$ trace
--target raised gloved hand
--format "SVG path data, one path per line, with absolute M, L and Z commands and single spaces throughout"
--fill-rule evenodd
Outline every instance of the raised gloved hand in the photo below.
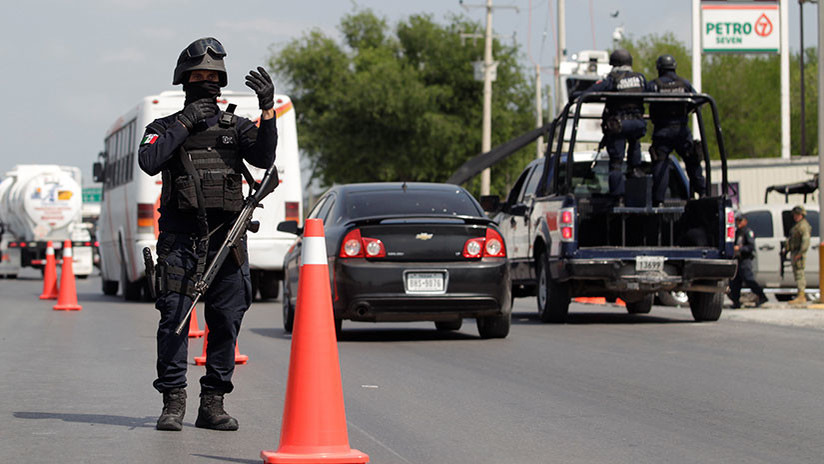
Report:
M 178 120 L 190 131 L 192 131 L 193 127 L 200 122 L 204 121 L 208 118 L 217 114 L 217 105 L 213 99 L 200 99 L 188 104 L 178 116 Z
M 259 101 L 259 106 L 261 110 L 268 110 L 274 108 L 274 85 L 269 75 L 262 67 L 258 67 L 257 72 L 252 69 L 246 77 L 246 85 L 252 89 L 257 94 Z

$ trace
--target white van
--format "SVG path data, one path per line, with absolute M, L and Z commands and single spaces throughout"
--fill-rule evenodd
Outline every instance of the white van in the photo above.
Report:
M 781 301 L 791 300 L 796 294 L 796 286 L 790 261 L 785 261 L 783 277 L 781 275 L 781 262 L 780 258 L 781 242 L 786 240 L 790 230 L 794 223 L 791 211 L 796 204 L 788 203 L 784 204 L 774 204 L 741 206 L 740 210 L 748 220 L 748 226 L 756 236 L 755 278 L 767 293 L 773 293 Z M 807 214 L 806 218 L 812 229 L 809 249 L 806 254 L 806 277 L 808 294 L 818 293 L 819 281 L 819 207 L 815 204 L 804 204 Z
M 166 91 L 156 95 L 145 97 L 131 110 L 117 119 L 104 137 L 104 150 L 99 156 L 100 162 L 94 164 L 95 180 L 103 183 L 100 215 L 97 225 L 97 234 L 99 243 L 102 290 L 105 295 L 116 295 L 119 286 L 126 300 L 139 300 L 143 294 L 145 285 L 145 269 L 141 249 L 148 247 L 154 250 L 159 231 L 157 221 L 161 190 L 161 173 L 150 177 L 139 168 L 137 156 L 138 146 L 146 126 L 155 119 L 177 112 L 183 107 L 185 96 L 182 91 Z M 252 219 L 260 221 L 260 231 L 248 234 L 248 243 L 253 290 L 265 298 L 277 298 L 283 270 L 283 257 L 295 239 L 294 235 L 276 230 L 277 224 L 285 220 L 302 221 L 302 189 L 294 108 L 290 99 L 284 95 L 275 95 L 278 137 L 276 164 L 280 180 L 280 186 L 262 202 L 263 207 L 256 210 Z M 260 117 L 257 96 L 251 92 L 223 91 L 218 103 L 222 111 L 231 103 L 238 105 L 234 113 L 256 122 Z M 255 179 L 259 181 L 265 171 L 247 164 Z M 244 183 L 244 194 L 248 194 L 248 187 Z

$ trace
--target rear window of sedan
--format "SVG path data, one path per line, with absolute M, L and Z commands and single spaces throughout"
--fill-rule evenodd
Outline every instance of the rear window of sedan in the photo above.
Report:
M 351 218 L 390 215 L 427 214 L 462 216 L 478 216 L 482 214 L 469 194 L 460 189 L 450 190 L 421 190 L 409 189 L 405 191 L 398 189 L 396 190 L 378 190 L 355 192 L 351 192 L 346 195 L 345 208 L 345 216 Z

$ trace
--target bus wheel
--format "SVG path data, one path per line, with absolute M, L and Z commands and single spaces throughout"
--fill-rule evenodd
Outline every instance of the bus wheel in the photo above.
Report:
M 124 299 L 127 301 L 140 301 L 142 294 L 143 280 L 139 279 L 134 282 L 129 281 L 125 267 L 121 268 L 121 283 Z

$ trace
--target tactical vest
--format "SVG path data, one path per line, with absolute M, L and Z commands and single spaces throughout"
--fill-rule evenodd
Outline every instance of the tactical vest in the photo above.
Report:
M 198 181 L 186 167 L 184 161 L 188 156 L 199 179 L 204 202 L 204 207 L 208 210 L 221 210 L 229 212 L 238 212 L 243 208 L 242 173 L 245 167 L 239 152 L 239 135 L 236 129 L 236 116 L 221 112 L 218 123 L 204 130 L 190 134 L 178 151 L 178 155 L 170 164 L 169 169 L 162 172 L 161 206 L 182 211 L 197 211 L 200 205 L 196 185 Z
M 669 122 L 676 123 L 685 123 L 687 116 L 687 104 L 680 102 L 669 102 L 665 103 L 650 103 L 650 117 L 654 122 L 663 123 Z M 670 77 L 668 75 L 666 79 L 660 77 L 652 81 L 657 87 L 659 93 L 666 94 L 681 94 L 690 93 L 690 87 L 686 80 L 678 76 Z
M 645 80 L 643 74 L 632 71 L 614 71 L 610 74 L 615 85 L 614 91 L 624 93 L 640 93 L 645 91 Z M 642 115 L 644 111 L 643 100 L 637 99 L 612 99 L 612 101 L 607 100 L 606 109 L 610 114 L 618 117 L 629 114 L 638 115 Z

